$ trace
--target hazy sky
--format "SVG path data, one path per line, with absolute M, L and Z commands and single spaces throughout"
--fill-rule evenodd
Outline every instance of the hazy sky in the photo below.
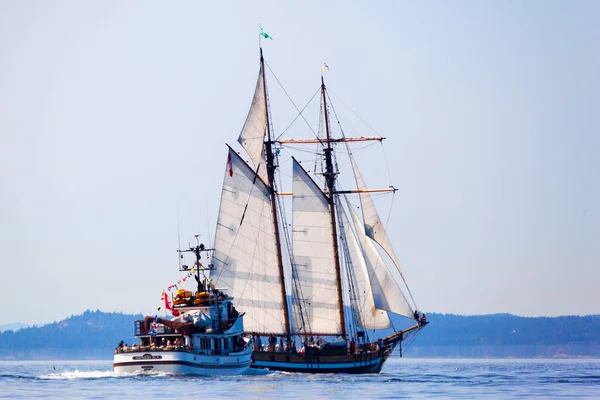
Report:
M 176 256 L 179 209 L 182 243 L 195 232 L 214 232 L 226 155 L 226 142 L 234 145 L 249 108 L 258 68 L 258 23 L 276 40 L 264 44 L 266 60 L 297 105 L 303 106 L 319 87 L 320 62 L 326 60 L 331 70 L 326 76 L 328 87 L 384 137 L 391 183 L 378 144 L 366 149 L 367 160 L 356 155 L 367 182 L 375 187 L 395 184 L 398 194 L 382 198 L 384 220 L 393 204 L 388 230 L 418 306 L 425 311 L 470 314 L 508 312 L 526 316 L 600 313 L 600 3 L 593 1 L 371 2 L 300 1 L 284 6 L 277 2 L 47 1 L 0 1 L 0 275 L 3 292 L 0 298 L 0 322 L 45 323 L 90 309 L 153 313 L 163 288 L 180 278 Z M 297 114 L 273 78 L 268 74 L 275 131 L 280 134 Z M 313 136 L 304 123 L 297 122 L 290 131 L 296 138 Z M 373 134 L 359 124 L 346 135 Z M 316 128 L 318 108 L 306 116 Z

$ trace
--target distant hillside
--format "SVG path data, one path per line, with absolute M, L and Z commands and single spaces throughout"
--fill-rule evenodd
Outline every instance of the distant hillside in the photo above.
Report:
M 471 316 L 464 316 L 448 314 L 427 314 L 430 323 L 411 345 L 406 347 L 405 355 L 411 357 L 585 357 L 600 357 L 600 315 L 588 316 L 538 317 L 520 317 L 508 314 L 502 314 Z
M 16 331 L 25 327 L 27 327 L 27 325 L 22 323 L 16 322 L 18 323 L 13 323 L 0 325 L 0 334 L 1 332 L 10 331 L 8 330 Z
M 89 310 L 80 315 L 72 316 L 64 320 L 38 327 L 24 328 L 16 332 L 10 331 L 0 333 L 0 359 L 8 357 L 22 359 L 57 358 L 63 359 L 72 358 L 111 358 L 114 349 L 121 339 L 131 343 L 133 339 L 134 319 L 141 319 L 142 315 L 130 315 L 119 313 L 107 313 Z
M 405 357 L 500 357 L 600 357 L 600 316 L 576 316 L 531 318 L 504 314 L 467 316 L 427 313 L 430 324 L 411 343 L 403 342 Z M 106 313 L 98 311 L 87 311 L 80 315 L 72 316 L 62 321 L 38 327 L 24 328 L 16 332 L 10 331 L 0 333 L 0 358 L 33 359 L 110 359 L 117 344 L 121 339 L 128 343 L 133 343 L 133 320 L 142 319 L 142 315 L 128 315 L 120 313 Z M 406 325 L 407 319 L 398 319 L 396 326 Z

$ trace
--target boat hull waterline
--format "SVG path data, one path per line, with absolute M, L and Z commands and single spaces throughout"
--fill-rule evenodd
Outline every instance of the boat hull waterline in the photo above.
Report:
M 209 355 L 195 354 L 190 352 L 172 351 L 161 351 L 137 352 L 115 354 L 113 366 L 116 373 L 126 373 L 155 372 L 179 375 L 187 374 L 202 375 L 237 375 L 242 374 L 248 371 L 251 364 L 251 351 L 249 349 L 242 352 L 225 355 Z
M 334 356 L 319 356 L 315 355 L 308 357 L 298 354 L 289 354 L 277 352 L 254 352 L 251 368 L 266 369 L 277 371 L 293 372 L 316 373 L 379 373 L 388 357 L 389 353 L 381 354 L 377 353 L 373 354 Z

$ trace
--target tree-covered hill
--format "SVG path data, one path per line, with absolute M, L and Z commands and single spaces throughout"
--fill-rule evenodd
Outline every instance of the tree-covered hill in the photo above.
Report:
M 427 314 L 430 323 L 406 350 L 406 356 L 436 357 L 547 357 L 580 356 L 600 357 L 600 315 L 588 316 L 534 317 L 522 317 L 506 314 L 466 316 L 447 314 Z
M 408 357 L 600 357 L 600 316 L 522 317 L 506 314 L 468 316 L 428 313 L 429 325 L 412 341 L 403 344 L 404 355 Z M 143 315 L 130 315 L 89 310 L 80 315 L 72 316 L 64 320 L 43 326 L 23 328 L 16 332 L 10 331 L 0 333 L 0 358 L 19 359 L 83 358 L 110 359 L 117 344 L 120 340 L 130 343 L 134 341 L 133 334 L 134 320 L 141 319 Z M 409 320 L 397 320 L 396 326 L 406 325 Z
M 7 331 L 0 334 L 0 354 L 2 358 L 8 357 L 25 358 L 41 358 L 56 357 L 61 358 L 102 357 L 110 355 L 120 340 L 133 342 L 134 319 L 141 319 L 142 315 L 130 315 L 119 313 L 109 313 L 88 310 L 82 314 L 69 317 L 64 320 L 41 326 L 28 327 L 15 331 Z

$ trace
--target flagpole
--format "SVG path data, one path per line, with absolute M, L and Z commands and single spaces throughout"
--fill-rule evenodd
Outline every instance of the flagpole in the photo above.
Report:
M 261 24 L 259 23 L 259 49 L 262 49 L 262 45 L 261 38 L 262 35 L 260 33 L 262 30 Z

